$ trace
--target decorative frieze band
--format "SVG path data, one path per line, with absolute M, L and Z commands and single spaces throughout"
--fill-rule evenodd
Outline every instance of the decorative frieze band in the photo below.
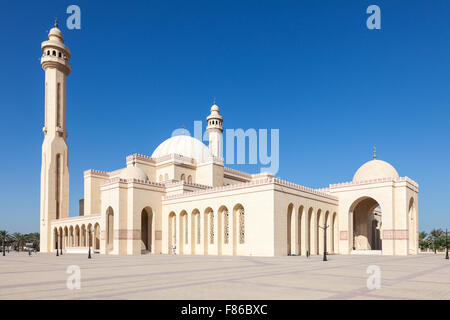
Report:
M 418 188 L 418 184 L 414 181 L 408 177 L 398 177 L 396 178 L 381 178 L 368 180 L 358 181 L 346 182 L 335 184 L 331 184 L 329 185 L 329 189 L 333 189 L 343 187 L 362 185 L 375 183 L 392 182 L 407 182 L 411 184 L 415 187 Z
M 409 238 L 408 235 L 408 230 L 404 229 L 392 229 L 390 230 L 383 230 L 382 237 L 383 240 L 406 240 Z
M 115 230 L 114 231 L 114 239 L 117 240 L 141 240 L 141 231 L 137 229 L 117 229 Z M 155 234 L 155 240 L 162 240 L 162 231 L 156 229 Z M 106 240 L 107 236 L 106 231 L 101 231 L 101 240 Z
M 169 200 L 206 194 L 226 191 L 239 189 L 266 184 L 275 184 L 306 192 L 327 198 L 331 200 L 338 200 L 338 198 L 330 194 L 318 191 L 314 189 L 295 184 L 290 182 L 279 179 L 277 178 L 269 177 L 267 178 L 258 179 L 248 182 L 240 183 L 217 187 L 210 188 L 203 190 L 198 190 L 191 192 L 179 194 L 170 195 L 166 195 L 162 200 Z

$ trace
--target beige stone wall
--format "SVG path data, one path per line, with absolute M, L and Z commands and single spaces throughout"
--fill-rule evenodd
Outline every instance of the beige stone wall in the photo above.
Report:
M 109 175 L 105 172 L 103 172 L 92 170 L 87 170 L 84 174 L 84 215 L 87 216 L 93 214 L 100 214 L 101 210 L 101 194 L 100 189 L 102 184 L 103 184 L 109 179 Z
M 171 254 L 169 234 L 169 217 L 172 212 L 175 216 L 176 244 L 178 254 L 182 250 L 183 254 L 235 255 L 273 256 L 274 252 L 273 239 L 274 241 L 273 190 L 269 183 L 265 185 L 255 185 L 240 189 L 218 191 L 173 199 L 163 200 L 163 210 L 162 229 L 163 233 L 162 252 Z M 238 209 L 242 207 L 244 211 L 245 220 L 244 225 L 245 231 L 244 244 L 240 244 Z M 209 219 L 204 219 L 210 214 L 211 210 L 214 214 L 214 244 L 210 243 Z M 180 231 L 180 218 L 185 212 L 187 216 L 187 223 L 184 229 Z M 198 233 L 197 221 L 195 219 L 197 211 L 200 218 L 200 241 L 197 245 Z M 226 222 L 225 214 L 226 210 L 228 214 L 228 242 L 226 238 L 225 231 Z M 186 243 L 185 233 L 189 235 Z
M 298 190 L 284 186 L 276 186 L 275 193 L 275 255 L 279 255 L 298 254 L 305 255 L 307 250 L 312 254 L 322 254 L 324 249 L 324 237 L 323 232 L 318 226 L 330 225 L 327 235 L 328 252 L 334 252 L 337 245 L 334 234 L 335 230 L 333 223 L 333 217 L 339 210 L 337 198 L 330 196 L 319 195 L 313 192 Z
M 215 187 L 224 185 L 224 180 L 223 165 L 218 163 L 211 162 L 209 163 L 200 164 L 197 166 L 196 177 L 196 183 L 202 184 Z

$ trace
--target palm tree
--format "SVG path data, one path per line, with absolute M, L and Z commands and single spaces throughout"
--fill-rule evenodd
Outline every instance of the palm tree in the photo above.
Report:
M 428 235 L 425 231 L 423 231 L 419 233 L 419 245 L 421 250 L 426 250 L 424 249 L 428 248 L 428 241 L 427 243 L 426 239 Z
M 33 248 L 37 250 L 39 250 L 40 238 L 40 234 L 38 233 L 30 233 L 25 235 L 26 237 L 26 242 L 34 243 L 33 244 Z
M 26 239 L 25 235 L 17 232 L 15 233 L 13 233 L 14 242 L 17 247 L 17 249 L 20 253 L 20 249 L 21 247 L 23 251 L 23 246 L 26 240 Z
M 10 236 L 8 232 L 9 231 L 3 230 L 1 232 L 0 230 L 0 234 L 2 245 L 2 251 L 4 256 L 5 254 L 5 246 L 8 239 L 9 241 L 9 236 Z
M 441 247 L 442 245 L 442 240 L 444 236 L 444 233 L 442 229 L 435 229 L 431 230 L 428 236 L 428 240 L 429 238 L 433 243 L 433 247 L 435 255 L 437 250 L 437 249 Z

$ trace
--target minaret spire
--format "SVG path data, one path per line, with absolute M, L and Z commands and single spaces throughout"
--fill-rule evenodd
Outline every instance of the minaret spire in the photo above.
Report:
M 44 140 L 42 146 L 41 174 L 40 225 L 40 252 L 51 252 L 55 249 L 52 243 L 51 225 L 53 221 L 69 217 L 69 179 L 67 134 L 66 118 L 67 114 L 66 95 L 67 83 L 66 78 L 69 74 L 71 69 L 69 61 L 70 55 L 70 50 L 64 43 L 63 35 L 57 27 L 58 23 L 55 17 L 55 28 L 50 29 L 47 41 L 42 42 L 41 47 L 42 52 L 41 65 L 45 73 L 45 117 L 43 130 L 44 134 Z
M 214 98 L 214 103 L 211 107 L 210 114 L 207 118 L 207 131 L 209 135 L 209 148 L 212 153 L 215 157 L 222 157 L 222 136 L 223 128 L 222 124 L 223 122 L 223 118 L 219 112 L 219 108 L 216 103 L 216 98 Z

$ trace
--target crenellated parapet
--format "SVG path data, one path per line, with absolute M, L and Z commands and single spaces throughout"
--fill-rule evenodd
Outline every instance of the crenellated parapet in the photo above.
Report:
M 365 180 L 357 181 L 346 182 L 334 184 L 330 184 L 328 190 L 346 187 L 357 186 L 372 184 L 377 183 L 384 183 L 389 182 L 396 183 L 405 182 L 415 189 L 416 192 L 418 192 L 419 185 L 413 180 L 408 177 L 404 177 L 382 178 Z
M 84 171 L 84 177 L 91 176 L 108 177 L 110 176 L 110 173 L 105 171 L 96 170 L 92 169 L 89 169 Z
M 249 182 L 233 184 L 225 186 L 216 187 L 210 188 L 203 190 L 199 190 L 187 193 L 172 195 L 165 196 L 162 200 L 169 200 L 187 197 L 198 195 L 202 195 L 212 193 L 220 192 L 229 191 L 252 187 L 266 184 L 270 184 L 282 186 L 312 194 L 329 199 L 337 202 L 338 198 L 334 196 L 324 192 L 318 191 L 318 190 L 299 185 L 286 181 L 276 178 L 270 177 L 266 177 L 268 178 L 257 179 Z

